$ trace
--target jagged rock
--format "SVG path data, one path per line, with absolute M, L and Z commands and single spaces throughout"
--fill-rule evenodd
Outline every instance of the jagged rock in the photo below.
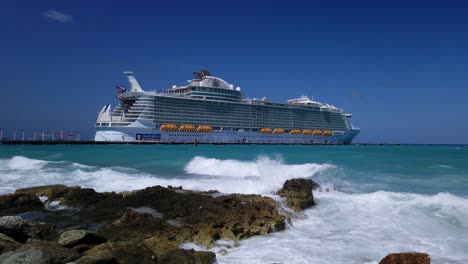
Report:
M 92 246 L 84 244 L 80 244 L 82 245 L 78 245 L 71 248 L 77 251 L 77 252 L 81 254 L 82 253 L 86 251 L 91 249 L 92 247 Z
M 169 253 L 165 256 L 160 259 L 159 263 L 174 264 L 211 264 L 216 261 L 216 257 L 215 253 L 208 251 L 196 251 L 192 249 L 190 250 L 180 249 Z
M 11 251 L 4 254 L 0 255 L 0 263 L 17 264 L 48 264 L 50 263 L 50 259 L 46 253 L 41 250 L 35 249 L 26 249 L 28 250 L 18 251 Z
M 99 235 L 88 231 L 86 230 L 70 230 L 64 232 L 59 236 L 58 243 L 66 247 L 72 247 L 83 244 L 90 245 L 95 245 L 103 243 L 107 242 L 106 241 L 106 239 Z
M 39 197 L 40 196 L 47 196 L 49 202 L 50 201 L 51 201 L 59 199 L 63 197 L 71 191 L 75 189 L 79 189 L 80 187 L 75 186 L 71 187 L 68 187 L 64 185 L 58 184 L 56 185 L 52 185 L 38 186 L 27 188 L 18 189 L 14 192 L 18 194 L 24 193 L 29 194 L 33 194 Z
M 425 253 L 411 252 L 408 252 L 404 253 L 393 253 L 389 254 L 378 263 L 380 264 L 430 264 L 430 258 L 429 254 Z
M 85 252 L 85 256 L 90 257 L 94 257 L 102 255 L 101 251 L 102 252 L 109 252 L 113 259 L 114 259 L 119 263 L 157 263 L 157 258 L 153 251 L 146 246 L 142 243 L 132 242 L 108 242 L 97 246 Z M 107 255 L 109 254 L 105 253 Z
M 37 196 L 31 193 L 16 193 L 14 194 L 4 195 L 0 195 L 0 216 L 8 215 L 37 210 L 41 210 L 44 206 Z
M 0 233 L 0 255 L 9 251 L 14 251 L 20 247 L 21 245 L 21 244 L 17 242 L 12 238 L 2 233 Z
M 116 255 L 114 248 L 119 248 L 123 251 L 121 243 L 128 243 L 128 249 L 136 245 L 140 245 L 159 257 L 167 257 L 173 253 L 178 256 L 186 258 L 188 253 L 190 259 L 200 258 L 204 254 L 193 253 L 177 250 L 181 244 L 187 242 L 194 242 L 200 245 L 209 247 L 214 246 L 216 240 L 227 239 L 237 242 L 241 239 L 256 235 L 261 235 L 276 231 L 284 230 L 286 217 L 278 212 L 277 203 L 271 198 L 258 195 L 243 195 L 239 194 L 223 195 L 213 195 L 209 192 L 196 192 L 182 189 L 178 187 L 167 188 L 156 186 L 137 191 L 133 191 L 124 195 L 113 193 L 97 193 L 92 189 L 54 185 L 19 190 L 15 195 L 38 195 L 57 200 L 71 208 L 60 211 L 44 210 L 42 220 L 53 224 L 62 230 L 90 228 L 106 239 L 112 247 L 98 252 L 111 252 L 111 257 L 103 253 L 88 256 L 87 252 L 93 252 L 95 247 L 85 251 L 86 257 L 80 258 L 80 263 L 93 263 L 118 261 L 123 258 Z M 145 207 L 161 213 L 160 218 L 155 218 L 150 214 L 132 211 L 131 208 L 140 208 Z M 16 241 L 23 242 L 32 237 L 42 239 L 47 237 L 27 233 Z M 68 244 L 61 238 L 60 242 L 69 247 L 75 247 L 82 242 Z M 81 252 L 88 248 L 75 248 Z
M 170 252 L 172 252 L 178 249 L 181 243 L 182 242 L 178 241 L 174 238 L 169 238 L 164 234 L 159 234 L 161 235 L 152 236 L 154 237 L 145 240 L 144 243 L 147 247 L 151 249 L 156 255 L 161 256 L 166 255 Z
M 101 201 L 102 201 L 108 197 L 108 193 L 99 193 L 94 190 L 95 189 L 89 188 L 74 188 L 65 194 L 63 198 L 64 202 L 65 205 L 74 206 L 87 206 L 95 204 Z
M 65 263 L 73 261 L 79 258 L 79 254 L 75 250 L 69 249 L 62 247 L 56 243 L 52 242 L 40 242 L 42 243 L 25 244 L 20 247 L 15 251 L 11 251 L 4 254 L 0 256 L 0 263 L 37 264 L 54 264 Z
M 286 205 L 292 209 L 297 212 L 301 211 L 311 206 L 315 205 L 315 203 L 312 191 L 318 184 L 309 179 L 292 179 L 286 181 L 283 186 L 284 187 L 277 192 L 282 197 L 286 198 Z
M 186 192 L 182 193 L 159 186 L 150 187 L 125 197 L 125 202 L 133 207 L 144 206 L 150 207 L 164 214 L 164 219 L 179 219 L 183 229 L 187 228 L 192 231 L 190 235 L 198 242 L 206 245 L 218 239 L 224 238 L 234 240 L 285 229 L 285 216 L 278 213 L 276 202 L 271 198 L 258 195 L 246 195 L 234 194 L 218 197 L 214 197 L 193 192 Z
M 73 262 L 75 264 L 118 264 L 118 262 L 113 256 L 111 251 L 110 250 L 106 250 L 104 251 L 100 251 L 95 254 L 91 255 L 86 255 Z
M 138 213 L 133 211 L 129 211 L 116 221 L 105 225 L 98 230 L 98 234 L 108 239 L 108 241 L 142 241 L 157 234 L 165 234 L 168 236 L 172 236 L 176 233 L 176 229 L 168 224 L 162 219 L 153 217 L 149 214 L 143 213 Z
M 5 234 L 11 237 L 17 241 L 22 243 L 26 242 L 28 238 L 46 239 L 47 240 L 53 239 L 55 235 L 55 230 L 54 232 L 53 226 L 47 224 L 27 221 L 18 216 L 5 216 L 0 218 L 0 232 Z

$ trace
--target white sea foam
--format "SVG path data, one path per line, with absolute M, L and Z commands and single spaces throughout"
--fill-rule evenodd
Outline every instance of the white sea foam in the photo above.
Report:
M 289 230 L 264 236 L 254 237 L 242 242 L 240 247 L 227 249 L 229 253 L 225 256 L 217 255 L 218 263 L 377 263 L 389 252 L 419 251 L 428 252 L 434 264 L 451 263 L 468 263 L 468 204 L 468 200 L 460 197 L 445 193 L 427 196 L 423 195 L 386 192 L 382 191 L 366 194 L 349 194 L 333 191 L 316 194 L 319 205 L 306 211 L 307 218 L 299 221 L 294 221 L 292 226 Z M 214 253 L 221 248 L 213 248 Z
M 280 188 L 286 179 L 298 177 L 312 177 L 334 167 L 334 165 L 309 163 L 303 164 L 287 164 L 279 158 L 273 159 L 266 157 L 260 157 L 253 161 L 227 160 L 213 159 L 202 157 L 195 157 L 185 167 L 186 172 L 192 174 L 192 177 L 174 177 L 170 178 L 160 177 L 129 168 L 116 167 L 100 168 L 77 163 L 55 162 L 31 159 L 24 157 L 15 157 L 5 160 L 0 160 L 0 164 L 7 164 L 6 169 L 0 169 L 0 193 L 12 192 L 18 188 L 40 185 L 55 184 L 76 185 L 93 188 L 97 191 L 123 191 L 141 189 L 149 186 L 162 185 L 182 186 L 187 189 L 202 190 L 210 190 L 215 189 L 225 193 L 239 193 L 270 194 Z
M 164 185 L 182 186 L 187 189 L 209 190 L 216 189 L 226 193 L 234 192 L 245 193 L 270 194 L 281 186 L 286 179 L 297 177 L 309 177 L 330 188 L 331 192 L 315 192 L 318 206 L 305 211 L 305 219 L 294 220 L 291 228 L 285 232 L 274 233 L 266 236 L 258 236 L 241 242 L 241 247 L 222 247 L 211 249 L 215 252 L 223 248 L 229 252 L 226 256 L 217 255 L 218 263 L 376 263 L 389 252 L 414 251 L 423 251 L 431 254 L 432 263 L 468 263 L 468 199 L 445 193 L 427 195 L 381 191 L 361 194 L 351 194 L 335 191 L 333 186 L 341 184 L 339 174 L 344 172 L 330 164 L 289 164 L 277 158 L 260 157 L 252 161 L 209 159 L 204 157 L 196 157 L 186 164 L 185 170 L 189 175 L 169 178 L 142 172 L 134 169 L 115 167 L 102 168 L 75 163 L 65 162 L 59 163 L 22 157 L 14 157 L 10 159 L 0 160 L 0 194 L 11 192 L 18 188 L 49 184 L 79 185 L 85 187 L 91 187 L 99 191 L 122 191 L 138 189 L 156 185 Z
M 27 158 L 28 157 L 16 156 L 12 157 L 14 158 L 4 160 L 0 160 L 0 170 L 5 170 L 5 169 L 22 171 L 31 170 L 35 170 L 40 169 L 45 165 L 47 164 L 47 161 L 40 160 Z
M 185 167 L 185 171 L 190 174 L 200 175 L 198 180 L 207 185 L 211 183 L 216 184 L 211 187 L 217 189 L 223 192 L 269 194 L 280 188 L 284 182 L 288 179 L 300 177 L 312 177 L 334 167 L 332 164 L 318 164 L 314 163 L 296 164 L 287 164 L 280 158 L 272 159 L 266 156 L 261 156 L 253 161 L 232 160 L 230 159 L 224 160 L 197 156 L 190 161 Z M 210 176 L 219 176 L 217 177 L 205 177 Z

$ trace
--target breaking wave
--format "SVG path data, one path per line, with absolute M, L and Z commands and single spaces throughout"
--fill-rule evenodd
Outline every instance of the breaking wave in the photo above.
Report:
M 228 255 L 217 255 L 218 263 L 376 263 L 389 252 L 422 251 L 431 253 L 432 263 L 450 263 L 455 264 L 468 263 L 468 239 L 468 199 L 448 193 L 429 195 L 410 193 L 382 191 L 363 193 L 345 193 L 330 188 L 329 192 L 314 192 L 319 205 L 304 212 L 305 217 L 299 221 L 294 221 L 288 231 L 250 238 L 242 242 L 239 247 L 226 247 Z M 253 160 L 220 159 L 197 156 L 188 161 L 179 173 L 174 174 L 169 177 L 125 167 L 99 167 L 65 161 L 49 161 L 17 156 L 7 159 L 0 159 L 0 194 L 13 192 L 19 188 L 41 185 L 54 184 L 76 185 L 93 188 L 97 191 L 128 191 L 156 185 L 182 186 L 187 189 L 202 190 L 210 190 L 215 189 L 225 193 L 252 193 L 269 195 L 280 188 L 284 181 L 291 178 L 302 177 L 311 178 L 326 186 L 334 186 L 343 185 L 343 174 L 347 173 L 334 165 L 326 163 L 322 164 L 313 163 L 289 164 L 282 159 L 260 156 Z M 344 183 L 353 186 L 361 185 L 355 181 Z M 221 248 L 214 248 L 215 253 Z
M 228 251 L 227 255 L 217 257 L 219 263 L 350 263 L 356 264 L 367 263 L 378 263 L 387 253 L 394 252 L 421 251 L 431 254 L 431 263 L 442 264 L 457 264 L 468 263 L 468 239 L 468 200 L 448 193 L 441 193 L 433 195 L 424 195 L 381 191 L 363 194 L 349 194 L 336 191 L 329 192 L 317 192 L 315 196 L 320 206 L 304 211 L 307 217 L 299 221 L 294 221 L 288 232 L 282 232 L 259 237 L 254 237 L 242 242 L 240 247 L 230 248 L 213 248 L 214 252 L 224 249 Z
M 208 158 L 197 156 L 190 161 L 185 167 L 185 171 L 190 174 L 205 176 L 218 176 L 219 184 L 215 187 L 224 192 L 250 193 L 263 194 L 269 194 L 279 189 L 286 180 L 294 178 L 309 178 L 335 167 L 330 164 L 318 164 L 314 163 L 296 164 L 287 164 L 280 158 L 273 159 L 266 156 L 261 156 L 252 161 L 245 161 L 228 159 L 224 160 L 213 158 Z
M 185 172 L 190 175 L 174 175 L 169 178 L 139 171 L 131 168 L 115 167 L 107 167 L 101 168 L 82 164 L 63 161 L 58 162 L 32 159 L 26 157 L 16 156 L 10 159 L 0 160 L 0 193 L 14 192 L 15 189 L 40 185 L 55 184 L 76 185 L 93 188 L 97 191 L 123 191 L 134 190 L 156 185 L 165 185 L 182 186 L 187 189 L 200 190 L 215 190 L 226 193 L 270 194 L 280 188 L 286 179 L 298 177 L 312 177 L 334 167 L 333 165 L 309 163 L 303 164 L 287 164 L 281 159 L 272 159 L 262 156 L 253 161 L 229 160 L 222 160 L 195 156 L 185 167 Z

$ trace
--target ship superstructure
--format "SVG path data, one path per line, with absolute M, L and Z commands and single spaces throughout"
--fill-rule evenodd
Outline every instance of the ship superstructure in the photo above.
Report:
M 317 102 L 305 96 L 290 100 L 286 103 L 277 103 L 271 102 L 266 97 L 259 99 L 245 98 L 240 88 L 228 83 L 220 78 L 213 76 L 207 71 L 194 72 L 195 79 L 189 80 L 189 85 L 177 86 L 161 91 L 144 91 L 135 78 L 132 72 L 125 72 L 130 84 L 130 90 L 122 86 L 117 86 L 117 97 L 120 102 L 113 110 L 110 105 L 104 106 L 99 114 L 95 125 L 96 129 L 95 141 L 149 141 L 215 143 L 326 143 L 349 144 L 360 130 L 352 125 L 350 121 L 351 115 L 331 105 Z

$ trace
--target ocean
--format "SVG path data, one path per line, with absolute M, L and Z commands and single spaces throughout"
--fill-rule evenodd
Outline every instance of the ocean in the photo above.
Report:
M 285 231 L 254 237 L 241 241 L 240 246 L 227 249 L 228 255 L 217 255 L 218 263 L 377 263 L 387 254 L 393 252 L 420 251 L 430 253 L 433 263 L 468 263 L 468 146 L 425 146 L 413 145 L 392 146 L 328 145 L 324 146 L 228 145 L 82 145 L 14 146 L 0 145 L 0 194 L 12 193 L 18 188 L 41 185 L 54 184 L 76 185 L 93 188 L 97 191 L 126 191 L 157 185 L 172 185 L 197 190 L 218 190 L 225 193 L 252 193 L 266 195 L 279 199 L 274 193 L 287 179 L 301 177 L 310 178 L 322 185 L 324 190 L 313 192 L 318 205 L 306 210 L 295 218 Z M 184 246 L 200 249 L 195 245 L 188 244 Z

